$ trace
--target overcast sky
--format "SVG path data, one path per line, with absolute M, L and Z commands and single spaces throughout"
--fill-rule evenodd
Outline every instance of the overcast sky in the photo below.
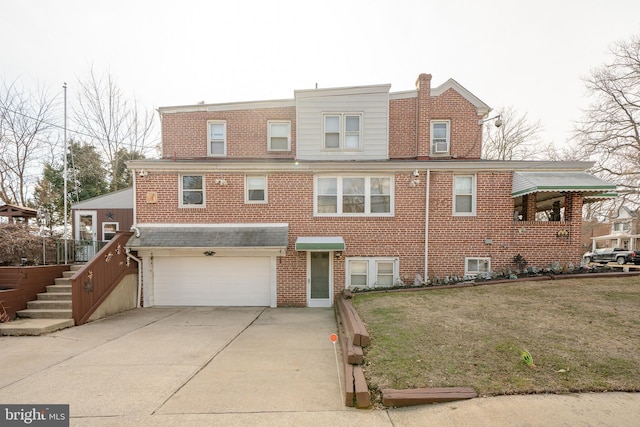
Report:
M 607 61 L 606 51 L 614 43 L 640 33 L 640 0 L 539 0 L 535 1 L 413 0 L 232 1 L 40 0 L 0 0 L 0 79 L 10 83 L 17 79 L 25 86 L 40 84 L 61 97 L 63 81 L 68 83 L 68 100 L 72 104 L 78 77 L 83 79 L 92 65 L 99 74 L 109 70 L 123 90 L 150 108 L 189 104 L 292 98 L 294 90 L 310 88 L 392 83 L 392 92 L 413 89 L 419 73 L 432 73 L 434 87 L 452 77 L 493 108 L 510 106 L 543 124 L 543 141 L 563 145 L 587 101 L 582 78 Z

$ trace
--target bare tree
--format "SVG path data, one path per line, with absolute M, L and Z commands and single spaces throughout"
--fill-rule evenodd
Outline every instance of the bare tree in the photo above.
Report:
M 586 87 L 593 100 L 589 107 L 583 111 L 583 118 L 576 126 L 576 137 L 577 145 L 585 154 L 597 162 L 593 171 L 616 183 L 619 189 L 620 203 L 638 204 L 640 197 L 639 181 L 640 175 L 640 35 L 636 35 L 629 40 L 616 43 L 610 50 L 611 61 L 603 66 L 592 71 L 590 77 L 585 80 Z
M 77 102 L 73 109 L 74 124 L 78 131 L 82 133 L 84 138 L 89 137 L 92 145 L 99 147 L 101 152 L 108 164 L 108 172 L 112 190 L 118 190 L 120 181 L 117 177 L 125 161 L 137 157 L 150 151 L 153 147 L 153 112 L 140 108 L 135 99 L 131 103 L 125 96 L 110 72 L 98 77 L 92 67 L 86 81 L 79 81 L 79 92 Z
M 3 82 L 0 88 L 0 198 L 6 203 L 16 203 L 27 206 L 29 188 L 33 183 L 32 173 L 35 175 L 40 162 L 49 145 L 46 140 L 49 132 L 53 126 L 50 124 L 53 113 L 53 98 L 49 97 L 46 90 L 40 90 L 30 93 L 18 86 L 16 82 L 8 85 Z
M 541 129 L 540 121 L 531 123 L 528 119 L 526 113 L 519 113 L 512 107 L 505 107 L 495 111 L 496 115 L 500 115 L 502 122 L 501 127 L 496 127 L 493 122 L 489 121 L 485 123 L 485 138 L 483 144 L 483 158 L 495 160 L 523 160 L 538 158 L 541 154 L 535 150 L 535 145 L 538 141 L 538 135 Z

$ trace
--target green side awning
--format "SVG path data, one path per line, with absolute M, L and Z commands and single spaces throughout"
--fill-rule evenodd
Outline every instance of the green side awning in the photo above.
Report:
M 518 171 L 513 173 L 512 196 L 513 198 L 536 192 L 555 192 L 559 193 L 566 192 L 580 192 L 585 196 L 591 196 L 601 194 L 613 194 L 616 190 L 616 185 L 605 181 L 586 172 L 568 171 L 542 172 L 526 172 Z
M 333 236 L 329 237 L 325 236 L 318 236 L 316 237 L 298 237 L 295 243 L 295 249 L 298 251 L 319 250 L 334 251 L 345 251 L 345 243 L 343 238 L 338 236 Z

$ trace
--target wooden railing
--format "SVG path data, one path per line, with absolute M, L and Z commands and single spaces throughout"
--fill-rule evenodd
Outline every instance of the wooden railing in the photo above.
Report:
M 118 232 L 94 257 L 70 278 L 72 286 L 72 313 L 76 326 L 86 323 L 95 310 L 101 305 L 126 275 L 136 273 L 138 268 L 137 263 L 126 256 L 125 244 L 133 233 L 129 232 Z

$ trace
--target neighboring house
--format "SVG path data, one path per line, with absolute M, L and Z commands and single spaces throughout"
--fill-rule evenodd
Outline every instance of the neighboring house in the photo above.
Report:
M 115 235 L 116 231 L 129 231 L 133 224 L 133 188 L 128 188 L 82 201 L 71 206 L 73 238 L 82 249 L 79 249 L 79 257 L 76 261 L 86 261 L 93 256 L 100 246 L 100 242 L 107 242 Z
M 159 108 L 162 125 L 162 159 L 127 161 L 134 178 L 134 235 L 127 244 L 141 258 L 145 306 L 188 305 L 327 306 L 346 288 L 381 287 L 413 283 L 417 277 L 473 276 L 492 270 L 515 268 L 513 260 L 518 253 L 532 265 L 547 266 L 554 261 L 580 263 L 583 197 L 614 191 L 616 187 L 586 173 L 591 162 L 482 161 L 482 126 L 491 108 L 452 79 L 432 89 L 430 74 L 420 74 L 414 91 L 390 92 L 390 84 L 326 89 L 295 90 L 293 99 Z M 546 210 L 551 221 L 535 220 Z
M 631 250 L 638 249 L 638 239 L 640 239 L 640 231 L 638 213 L 622 205 L 618 211 L 617 215 L 607 226 L 605 230 L 599 229 L 592 238 L 592 249 L 610 247 L 623 248 Z

